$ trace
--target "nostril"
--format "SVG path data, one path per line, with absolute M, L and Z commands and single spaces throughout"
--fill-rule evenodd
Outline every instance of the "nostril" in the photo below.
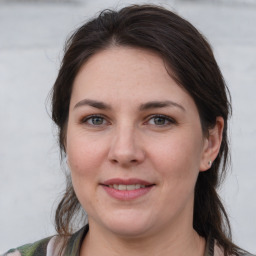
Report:
M 124 161 L 116 159 L 111 159 L 110 161 L 114 164 L 129 165 L 139 164 L 138 163 L 139 161 L 135 159 L 129 160 L 131 161 L 127 160 L 129 161 Z

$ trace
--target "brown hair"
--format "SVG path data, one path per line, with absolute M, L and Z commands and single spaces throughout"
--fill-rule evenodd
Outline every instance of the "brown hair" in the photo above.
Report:
M 172 72 L 171 76 L 175 79 L 177 83 L 187 91 L 194 100 L 198 109 L 204 134 L 207 136 L 207 131 L 216 124 L 216 117 L 221 116 L 225 123 L 222 142 L 218 156 L 207 172 L 200 172 L 195 188 L 194 214 L 193 225 L 198 234 L 206 238 L 211 235 L 223 248 L 226 255 L 237 255 L 240 249 L 231 242 L 231 231 L 227 214 L 216 190 L 224 177 L 229 160 L 229 153 L 227 131 L 227 123 L 231 110 L 229 98 L 229 93 L 210 46 L 202 35 L 188 22 L 174 13 L 161 7 L 152 5 L 132 5 L 117 11 L 105 10 L 96 17 L 83 25 L 70 37 L 66 44 L 65 53 L 60 70 L 52 91 L 52 118 L 58 127 L 59 135 L 59 143 L 61 152 L 65 154 L 65 134 L 73 82 L 81 66 L 94 54 L 111 46 L 128 46 L 149 49 L 160 55 Z M 70 178 L 68 178 L 66 191 L 57 209 L 55 219 L 57 233 L 63 236 L 69 235 L 72 231 L 72 219 L 78 213 L 81 206 L 74 192 Z

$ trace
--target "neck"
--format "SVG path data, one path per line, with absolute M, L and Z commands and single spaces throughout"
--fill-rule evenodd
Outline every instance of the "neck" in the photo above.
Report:
M 175 232 L 170 232 L 170 229 L 162 230 L 155 235 L 128 238 L 119 236 L 110 232 L 98 229 L 97 225 L 95 226 L 90 222 L 90 229 L 82 245 L 80 256 L 87 256 L 91 255 L 98 256 L 104 255 L 105 256 L 118 256 L 122 253 L 122 256 L 151 256 L 149 255 L 160 256 L 184 256 L 188 255 L 193 256 L 203 256 L 205 249 L 205 240 L 197 234 L 195 230 L 192 227 L 183 231 L 183 228 L 179 227 Z

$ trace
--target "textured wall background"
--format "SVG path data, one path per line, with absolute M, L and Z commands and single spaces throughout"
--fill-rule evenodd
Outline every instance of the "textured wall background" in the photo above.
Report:
M 54 128 L 47 113 L 45 105 L 46 99 L 57 73 L 62 53 L 62 49 L 65 39 L 69 33 L 102 8 L 111 7 L 121 7 L 128 3 L 145 3 L 146 1 L 122 1 L 110 0 L 78 1 L 34 1 L 9 1 L 0 0 L 0 252 L 16 246 L 36 240 L 55 233 L 53 226 L 53 213 L 64 184 L 64 178 L 59 163 L 58 149 L 54 135 Z M 256 249 L 256 201 L 254 196 L 256 192 L 256 174 L 255 170 L 256 142 L 256 103 L 255 98 L 256 88 L 256 5 L 251 1 L 241 1 L 231 5 L 232 0 L 212 1 L 169 1 L 147 1 L 149 3 L 160 3 L 176 11 L 189 20 L 207 36 L 213 47 L 217 59 L 229 86 L 233 97 L 234 114 L 231 123 L 231 129 L 233 161 L 232 171 L 220 192 L 228 209 L 234 233 L 234 239 L 241 246 L 255 253 Z

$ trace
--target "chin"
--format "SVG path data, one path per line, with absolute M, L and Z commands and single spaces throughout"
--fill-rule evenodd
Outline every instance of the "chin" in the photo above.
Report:
M 127 238 L 143 237 L 150 229 L 150 223 L 154 223 L 154 221 L 149 221 L 149 216 L 146 216 L 145 212 L 143 213 L 140 211 L 133 211 L 132 209 L 120 210 L 116 211 L 105 211 L 105 214 L 97 214 L 94 218 L 90 218 L 91 214 L 87 212 L 89 225 L 92 227 L 94 226 L 98 228 L 95 229 L 101 230 L 104 234 L 105 232 L 114 234 L 116 236 Z
M 118 236 L 123 237 L 130 238 L 128 237 L 135 238 L 142 237 L 146 235 L 153 227 L 150 226 L 149 222 L 146 217 L 136 215 L 128 214 L 124 214 L 120 216 L 122 217 L 110 217 L 110 219 L 106 220 L 105 225 L 106 228 L 113 233 Z
M 149 231 L 148 228 L 142 225 L 135 225 L 130 223 L 128 224 L 121 224 L 109 227 L 111 232 L 120 237 L 127 238 L 136 238 L 143 237 L 147 235 Z

